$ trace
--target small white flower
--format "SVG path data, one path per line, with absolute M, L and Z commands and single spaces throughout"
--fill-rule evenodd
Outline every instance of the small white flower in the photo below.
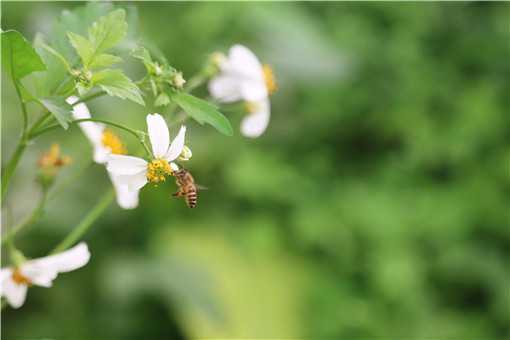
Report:
M 156 113 L 147 115 L 148 134 L 152 147 L 153 159 L 148 162 L 142 158 L 123 155 L 111 155 L 107 164 L 107 170 L 121 183 L 128 186 L 128 190 L 140 190 L 143 186 L 149 182 L 156 184 L 165 181 L 166 177 L 172 174 L 178 167 L 172 162 L 180 156 L 184 148 L 184 144 L 186 127 L 182 125 L 174 140 L 170 144 L 170 138 L 167 124 L 161 115 Z
M 22 306 L 26 297 L 28 286 L 35 285 L 45 287 L 52 287 L 52 281 L 56 278 L 58 274 L 75 270 L 82 267 L 87 264 L 90 258 L 90 253 L 85 243 L 81 243 L 68 250 L 58 254 L 27 261 L 23 263 L 18 267 L 11 267 L 0 269 L 0 296 L 4 296 L 10 305 L 14 308 L 18 308 Z
M 228 56 L 224 58 L 215 58 L 217 64 L 220 70 L 219 74 L 212 79 L 209 83 L 209 91 L 214 98 L 222 102 L 233 102 L 243 100 L 252 106 L 252 110 L 248 110 L 249 115 L 245 117 L 241 124 L 241 130 L 242 134 L 248 137 L 259 137 L 265 130 L 269 122 L 270 114 L 270 108 L 269 97 L 277 88 L 273 73 L 271 69 L 268 65 L 262 65 L 256 56 L 247 48 L 241 45 L 235 45 L 230 48 Z
M 119 137 L 110 130 L 106 128 L 104 124 L 95 122 L 81 122 L 79 126 L 92 145 L 94 150 L 94 161 L 99 164 L 106 164 L 111 154 L 125 154 L 127 151 Z M 139 190 L 129 190 L 127 186 L 122 184 L 115 176 L 108 174 L 115 189 L 118 206 L 124 209 L 132 209 L 138 207 L 138 200 Z M 79 103 L 73 107 L 72 115 L 74 119 L 86 119 L 91 117 L 88 107 L 83 103 Z M 80 98 L 73 96 L 66 99 L 69 104 L 75 103 Z

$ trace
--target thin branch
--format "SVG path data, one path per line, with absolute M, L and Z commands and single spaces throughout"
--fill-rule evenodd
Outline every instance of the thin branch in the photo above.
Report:
M 111 187 L 102 197 L 97 203 L 84 217 L 80 222 L 59 244 L 52 250 L 51 255 L 65 250 L 75 244 L 90 228 L 94 223 L 103 213 L 109 206 L 112 202 L 114 198 L 114 192 Z
M 43 213 L 45 204 L 47 201 L 47 192 L 43 190 L 42 196 L 38 205 L 32 212 L 29 217 L 20 223 L 10 229 L 2 236 L 1 243 L 2 245 L 6 243 L 11 241 L 21 230 L 31 225 L 38 220 Z

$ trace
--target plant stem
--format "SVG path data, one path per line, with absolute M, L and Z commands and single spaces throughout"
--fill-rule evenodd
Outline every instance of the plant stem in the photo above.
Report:
M 124 125 L 105 120 L 92 118 L 87 118 L 83 119 L 79 119 L 71 121 L 70 124 L 85 122 L 96 122 L 101 123 L 115 127 L 123 130 L 128 132 L 137 138 L 144 148 L 148 156 L 151 156 L 152 154 L 145 140 L 145 133 L 141 131 L 135 130 Z M 61 126 L 59 124 L 55 124 L 46 127 L 29 135 L 29 139 L 33 139 L 40 135 L 57 128 Z
M 207 80 L 207 76 L 205 76 L 202 72 L 200 73 L 199 73 L 189 79 L 185 87 L 184 91 L 188 93 L 192 91 L 196 88 L 202 85 Z
M 120 124 L 105 120 L 93 118 L 86 118 L 82 119 L 79 119 L 71 121 L 70 124 L 74 124 L 77 123 L 90 121 L 91 122 L 97 122 L 113 126 L 126 131 L 130 133 L 136 137 L 139 138 L 140 134 L 140 132 L 136 130 L 130 128 L 121 124 Z M 47 132 L 56 128 L 60 127 L 60 125 L 58 124 L 54 124 L 46 127 L 38 131 L 31 133 L 30 138 L 31 139 L 32 139 Z
M 25 149 L 27 145 L 27 140 L 26 142 L 25 136 L 22 136 L 11 158 L 3 171 L 1 178 L 2 189 L 1 190 L 1 197 L 2 201 L 3 201 L 7 192 L 8 187 L 11 178 L 18 164 Z
M 114 198 L 114 193 L 113 188 L 109 189 L 97 203 L 71 232 L 52 250 L 51 255 L 65 250 L 70 247 L 74 244 L 88 231 L 95 221 L 99 218 L 112 202 Z
M 33 124 L 29 131 L 29 134 L 36 130 L 38 128 L 45 123 L 49 119 L 47 118 L 52 118 L 50 111 L 43 113 L 38 119 L 37 121 L 33 123 Z
M 27 145 L 27 141 L 28 117 L 27 109 L 22 97 L 19 85 L 14 75 L 13 66 L 11 62 L 11 73 L 12 79 L 16 92 L 18 98 L 20 103 L 23 117 L 23 128 L 21 137 L 15 150 L 13 155 L 9 161 L 2 175 L 1 180 L 2 189 L 1 190 L 1 198 L 3 202 L 3 200 L 7 191 L 12 175 L 16 168 Z M 12 48 L 11 53 L 12 55 Z
M 86 102 L 95 98 L 100 97 L 106 94 L 106 92 L 104 91 L 100 91 L 83 97 L 71 105 L 73 106 L 73 107 L 80 103 Z
M 44 211 L 44 207 L 48 197 L 47 192 L 43 190 L 42 196 L 38 205 L 27 219 L 8 230 L 2 237 L 1 242 L 2 245 L 7 242 L 10 242 L 18 232 L 27 227 L 31 225 L 40 218 L 40 217 Z

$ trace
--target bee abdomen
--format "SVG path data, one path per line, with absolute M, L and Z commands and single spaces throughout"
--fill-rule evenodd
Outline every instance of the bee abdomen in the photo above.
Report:
M 197 203 L 197 192 L 195 191 L 190 191 L 192 192 L 188 192 L 186 196 L 186 201 L 187 205 L 189 208 L 193 208 L 196 207 Z

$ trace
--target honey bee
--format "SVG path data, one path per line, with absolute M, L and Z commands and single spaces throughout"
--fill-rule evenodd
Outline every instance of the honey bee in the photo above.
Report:
M 172 195 L 175 197 L 184 197 L 186 203 L 189 208 L 195 208 L 197 204 L 198 193 L 199 187 L 195 182 L 193 177 L 190 172 L 183 168 L 179 170 L 174 172 L 174 175 L 176 179 L 176 183 L 179 189 L 179 190 Z

